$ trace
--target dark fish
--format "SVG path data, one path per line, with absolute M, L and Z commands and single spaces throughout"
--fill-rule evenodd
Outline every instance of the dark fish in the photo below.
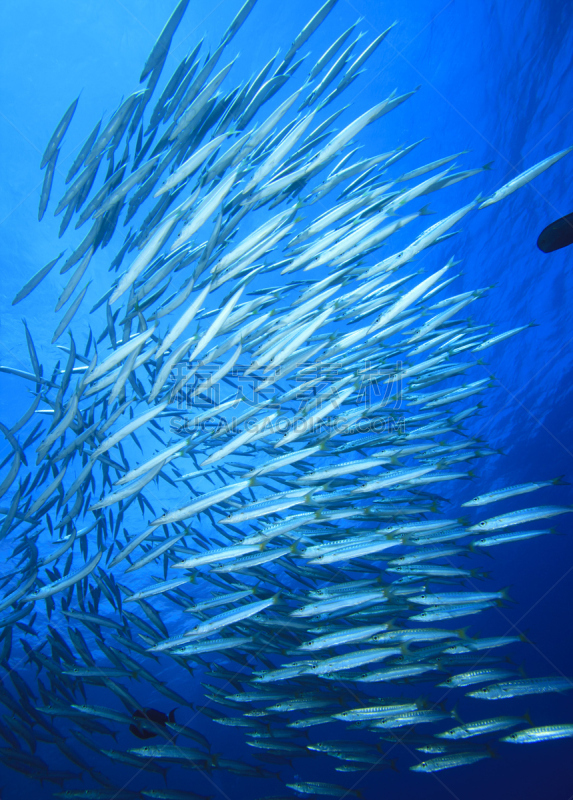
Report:
M 167 716 L 165 713 L 152 708 L 145 708 L 144 711 L 136 710 L 133 715 L 133 718 L 146 719 L 157 724 L 164 725 L 168 722 L 175 722 L 174 713 L 173 709 Z
M 52 158 L 64 136 L 70 123 L 78 104 L 79 96 L 77 97 L 67 109 L 64 115 L 58 124 L 50 140 L 42 158 L 40 167 L 44 168 Z
M 59 256 L 51 261 L 34 275 L 18 293 L 12 303 L 13 306 L 18 303 L 26 297 L 43 279 L 62 256 L 65 251 L 62 251 Z
M 257 0 L 246 0 L 246 1 L 233 20 L 223 37 L 223 41 L 225 44 L 229 42 L 237 32 L 252 10 Z
M 138 738 L 142 739 L 146 739 L 153 738 L 158 735 L 150 731 L 143 730 L 132 724 L 129 727 L 129 731 Z
M 39 204 L 38 220 L 41 221 L 45 213 L 48 204 L 57 160 L 60 151 L 57 147 L 48 161 L 41 192 L 40 205 Z
M 553 222 L 544 229 L 539 236 L 537 241 L 537 245 L 540 250 L 545 253 L 549 253 L 567 246 L 573 244 L 573 213 L 571 213 Z
M 165 25 L 153 48 L 146 62 L 140 77 L 140 83 L 144 81 L 148 74 L 160 63 L 164 61 L 168 53 L 173 36 L 188 6 L 189 0 L 181 0 Z
M 175 708 L 167 716 L 164 712 L 151 708 L 146 708 L 142 711 L 137 709 L 132 715 L 135 720 L 146 720 L 160 726 L 165 727 L 167 723 L 175 723 Z M 129 725 L 129 729 L 132 734 L 141 739 L 147 739 L 154 738 L 157 734 L 149 730 L 139 728 L 136 724 Z
M 66 178 L 65 182 L 67 185 L 81 167 L 90 151 L 93 144 L 99 132 L 102 120 L 100 120 L 96 125 L 85 141 L 81 149 L 73 163 Z

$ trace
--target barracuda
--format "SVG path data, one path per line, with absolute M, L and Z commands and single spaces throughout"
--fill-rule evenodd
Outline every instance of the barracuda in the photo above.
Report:
M 236 783 L 236 796 L 256 796 L 250 778 L 277 779 L 305 796 L 360 796 L 361 787 L 314 781 L 316 753 L 328 754 L 337 773 L 397 769 L 385 754 L 397 745 L 438 756 L 409 767 L 421 773 L 468 765 L 491 755 L 484 737 L 516 727 L 503 741 L 521 743 L 571 737 L 569 723 L 534 728 L 516 698 L 536 694 L 541 712 L 550 714 L 540 695 L 570 690 L 564 677 L 524 678 L 510 659 L 525 635 L 484 635 L 507 597 L 478 562 L 491 546 L 540 537 L 552 530 L 527 530 L 525 523 L 570 512 L 561 478 L 536 481 L 536 475 L 503 476 L 495 465 L 489 485 L 478 479 L 483 459 L 499 454 L 487 441 L 497 409 L 486 409 L 495 369 L 474 355 L 519 334 L 504 353 L 519 373 L 529 366 L 519 354 L 545 351 L 513 301 L 492 306 L 490 272 L 506 271 L 514 301 L 534 269 L 500 256 L 492 245 L 523 206 L 509 204 L 509 216 L 492 218 L 484 253 L 459 268 L 451 247 L 457 235 L 464 253 L 476 244 L 459 229 L 481 220 L 475 212 L 509 195 L 552 165 L 567 168 L 567 147 L 493 191 L 489 164 L 457 168 L 468 149 L 441 158 L 423 138 L 403 147 L 392 136 L 424 107 L 408 86 L 381 96 L 369 73 L 390 62 L 394 24 L 360 42 L 368 25 L 342 23 L 344 4 L 314 2 L 307 21 L 296 22 L 294 3 L 282 11 L 286 30 L 294 20 L 292 45 L 277 51 L 270 0 L 229 0 L 205 21 L 205 39 L 198 42 L 186 0 L 173 0 L 164 30 L 148 15 L 151 49 L 135 91 L 123 83 L 131 68 L 114 76 L 121 103 L 92 94 L 103 107 L 92 121 L 81 97 L 68 107 L 53 93 L 55 129 L 43 154 L 37 190 L 41 219 L 53 202 L 68 253 L 37 269 L 34 253 L 57 234 L 30 228 L 5 279 L 24 283 L 13 303 L 28 302 L 23 329 L 6 313 L 10 360 L 0 370 L 6 378 L 0 487 L 3 567 L 0 577 L 1 763 L 41 782 L 55 782 L 64 798 L 137 800 L 138 792 L 117 784 L 117 770 L 93 768 L 92 750 L 111 763 L 160 772 L 167 788 L 141 790 L 157 800 L 192 800 L 205 780 L 216 786 Z M 452 725 L 450 712 L 424 698 L 466 692 L 473 699 L 515 698 L 514 714 Z M 459 505 L 477 507 L 541 489 L 556 494 L 542 505 L 475 522 L 460 516 Z M 234 730 L 216 746 L 187 723 L 205 719 Z M 537 554 L 550 565 L 563 556 L 562 539 L 540 539 Z M 40 756 L 53 743 L 76 772 L 59 772 Z M 185 792 L 171 788 L 181 765 L 201 773 Z M 501 333 L 481 315 L 503 306 L 512 320 Z M 439 211 L 435 225 L 421 219 L 431 211 L 417 199 L 431 194 Z M 63 736 L 57 716 L 76 722 L 73 747 Z M 258 759 L 225 757 L 243 740 Z M 534 285 L 539 308 L 547 306 L 546 275 Z M 306 738 L 307 728 L 329 725 L 327 741 Z M 527 63 L 537 63 L 516 29 L 511 31 Z M 297 776 L 293 760 L 305 756 L 310 780 Z M 114 736 L 116 750 L 104 750 L 94 734 Z M 544 229 L 539 246 L 568 220 L 570 215 Z M 349 725 L 360 732 L 354 740 L 332 738 Z M 476 628 L 442 629 L 462 616 Z M 65 186 L 61 166 L 77 146 Z M 231 24 L 215 17 L 235 3 Z M 563 100 L 554 118 L 570 126 Z M 567 81 L 556 49 L 554 74 Z M 465 183 L 475 175 L 486 197 Z M 388 698 L 366 684 L 388 684 Z M 84 788 L 67 788 L 88 772 Z M 106 74 L 93 62 L 95 81 Z M 272 46 L 259 65 L 257 51 Z M 546 97 L 560 98 L 550 83 Z

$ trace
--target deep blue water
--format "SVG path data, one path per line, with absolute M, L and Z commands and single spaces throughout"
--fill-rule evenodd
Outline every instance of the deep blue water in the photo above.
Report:
M 466 168 L 494 162 L 492 170 L 430 197 L 433 210 L 443 216 L 481 193 L 487 194 L 530 165 L 573 143 L 573 30 L 570 4 L 554 0 L 466 2 L 342 0 L 306 46 L 314 61 L 345 28 L 361 16 L 365 44 L 395 20 L 399 23 L 368 63 L 366 73 L 353 85 L 343 120 L 348 122 L 398 87 L 399 94 L 421 85 L 415 97 L 361 134 L 364 157 L 427 137 L 403 166 L 409 169 L 457 151 L 470 151 L 456 162 Z M 62 0 L 51 4 L 30 0 L 6 0 L 0 7 L 0 264 L 0 363 L 15 367 L 30 368 L 20 318 L 25 316 L 42 362 L 54 366 L 53 349 L 49 343 L 54 326 L 52 308 L 64 282 L 55 270 L 20 306 L 11 307 L 12 298 L 30 276 L 65 247 L 75 247 L 85 234 L 68 230 L 61 246 L 58 240 L 59 219 L 53 219 L 54 198 L 61 195 L 68 166 L 97 119 L 112 112 L 137 85 L 142 64 L 175 3 L 171 0 Z M 536 248 L 537 235 L 551 221 L 573 210 L 571 155 L 502 203 L 464 217 L 459 234 L 443 246 L 460 261 L 464 274 L 456 284 L 457 292 L 496 284 L 487 297 L 471 306 L 475 322 L 495 322 L 499 332 L 534 320 L 538 326 L 484 352 L 484 365 L 473 370 L 473 380 L 493 373 L 497 386 L 486 394 L 486 408 L 467 428 L 505 455 L 479 461 L 476 481 L 457 500 L 502 486 L 563 475 L 571 479 L 573 448 L 571 405 L 573 290 L 572 248 L 546 255 Z M 561 535 L 495 549 L 494 560 L 482 557 L 476 563 L 491 571 L 496 586 L 509 586 L 517 604 L 483 614 L 475 629 L 485 635 L 525 632 L 532 642 L 514 650 L 529 675 L 573 675 L 571 608 L 573 584 L 573 548 L 567 514 L 554 523 Z M 374 773 L 359 781 L 355 775 L 336 776 L 327 759 L 295 759 L 295 772 L 305 779 L 329 780 L 360 788 L 366 798 L 547 798 L 565 800 L 573 795 L 571 740 L 527 746 L 499 746 L 498 758 L 432 776 L 408 772 L 409 754 L 398 752 L 400 772 Z M 230 76 L 236 83 L 249 77 L 281 47 L 282 54 L 320 3 L 291 0 L 283 5 L 261 0 L 229 48 L 230 55 L 241 53 Z M 241 3 L 236 0 L 192 2 L 175 37 L 161 87 L 180 59 L 202 37 L 212 52 Z M 42 175 L 38 165 L 47 141 L 68 104 L 81 92 L 80 103 L 64 143 L 50 207 L 41 225 L 36 222 Z M 217 774 L 212 782 L 197 773 L 178 771 L 176 787 L 233 799 L 285 794 L 279 783 Z M 535 724 L 573 721 L 573 704 L 569 694 L 507 702 L 507 713 L 527 708 Z M 14 422 L 31 401 L 21 380 L 1 375 L 0 419 Z M 214 740 L 214 750 L 239 759 L 247 754 L 239 729 L 222 729 L 204 718 L 196 725 Z M 51 796 L 51 790 L 0 766 L 3 798 Z M 98 253 L 89 267 L 94 301 L 106 291 L 108 250 Z M 531 504 L 571 502 L 570 488 L 566 486 L 538 492 Z M 129 773 L 101 758 L 96 766 L 121 786 Z M 40 744 L 39 748 L 53 768 L 70 768 L 55 748 Z M 442 265 L 442 257 L 432 249 L 417 260 L 428 272 Z M 75 340 L 85 342 L 88 334 L 88 315 L 74 321 Z M 191 683 L 176 689 L 201 700 L 201 686 Z M 32 686 L 36 671 L 26 666 L 23 674 Z M 499 503 L 496 514 L 516 506 Z M 83 751 L 86 758 L 98 758 L 92 751 Z

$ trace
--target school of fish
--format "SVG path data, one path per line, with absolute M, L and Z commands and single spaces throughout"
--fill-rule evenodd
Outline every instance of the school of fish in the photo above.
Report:
M 74 160 L 54 212 L 62 217 L 60 233 L 85 226 L 82 237 L 28 280 L 13 302 L 22 302 L 57 265 L 67 281 L 55 307 L 52 366 L 45 371 L 25 325 L 31 371 L 0 367 L 25 381 L 32 402 L 21 418 L 0 423 L 8 454 L 1 463 L 0 537 L 6 556 L 0 578 L 1 765 L 55 786 L 57 798 L 201 798 L 170 788 L 170 770 L 184 766 L 210 778 L 221 771 L 276 780 L 279 796 L 360 796 L 361 779 L 375 770 L 402 769 L 431 773 L 488 759 L 496 748 L 573 736 L 573 723 L 536 726 L 526 713 L 511 716 L 493 700 L 572 689 L 572 681 L 561 676 L 527 677 L 503 656 L 521 637 L 475 635 L 476 614 L 511 601 L 506 591 L 487 584 L 487 574 L 468 565 L 473 554 L 553 532 L 520 526 L 572 512 L 569 506 L 533 505 L 529 494 L 563 481 L 556 476 L 480 494 L 446 515 L 440 485 L 472 479 L 479 461 L 497 453 L 465 431 L 493 382 L 470 376 L 483 351 L 529 329 L 529 324 L 499 333 L 466 317 L 468 307 L 486 296 L 490 287 L 455 294 L 456 265 L 450 241 L 460 220 L 508 196 L 572 151 L 570 147 L 529 168 L 487 197 L 478 196 L 426 228 L 427 196 L 490 168 L 456 169 L 457 152 L 401 173 L 399 162 L 422 143 L 360 159 L 359 135 L 416 94 L 396 91 L 356 118 L 350 88 L 394 25 L 363 46 L 353 24 L 315 61 L 306 44 L 337 2 L 329 0 L 308 20 L 281 60 L 277 54 L 245 83 L 232 85 L 231 41 L 257 5 L 247 0 L 212 53 L 199 41 L 155 93 L 188 0 L 180 0 L 145 63 L 139 88 L 93 128 Z M 79 102 L 72 102 L 45 148 L 39 219 L 50 206 L 60 148 Z M 251 762 L 217 753 L 200 729 L 203 717 L 236 731 L 253 753 Z M 93 253 L 115 243 L 125 225 L 128 233 L 109 255 L 108 291 L 99 299 L 89 292 Z M 300 778 L 318 757 L 331 757 L 333 783 Z M 95 752 L 126 772 L 120 787 L 92 763 Z M 391 236 L 418 219 L 424 226 L 407 246 L 393 247 Z M 479 508 L 513 496 L 526 501 L 507 514 Z M 432 246 L 441 266 L 427 274 L 414 259 Z M 44 754 L 48 742 L 57 747 L 70 769 L 54 770 Z M 139 791 L 129 782 L 143 772 L 157 775 L 155 788 Z M 472 719 L 460 719 L 456 704 L 464 695 L 476 702 Z M 133 745 L 114 749 L 114 739 L 129 729 Z M 159 693 L 170 713 L 149 707 Z M 20 674 L 31 667 L 38 671 L 33 684 Z

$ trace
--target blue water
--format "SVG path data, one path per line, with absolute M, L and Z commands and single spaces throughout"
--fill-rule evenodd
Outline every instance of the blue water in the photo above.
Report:
M 361 134 L 362 158 L 428 137 L 403 164 L 405 170 L 459 151 L 470 151 L 456 161 L 465 168 L 494 162 L 492 170 L 430 197 L 436 220 L 482 193 L 488 194 L 519 172 L 573 142 L 573 30 L 570 4 L 550 0 L 469 2 L 342 0 L 301 52 L 311 51 L 310 65 L 348 25 L 361 16 L 365 44 L 395 20 L 400 22 L 367 64 L 367 71 L 340 102 L 351 103 L 337 127 L 344 125 L 397 88 L 399 94 L 422 85 L 415 97 Z M 56 270 L 17 308 L 10 302 L 27 279 L 65 247 L 71 251 L 86 234 L 69 230 L 58 243 L 59 218 L 53 218 L 54 200 L 63 194 L 64 178 L 77 150 L 101 114 L 110 114 L 137 85 L 142 64 L 175 3 L 171 0 L 62 0 L 50 4 L 34 0 L 6 0 L 0 7 L 0 296 L 0 363 L 22 369 L 30 369 L 20 318 L 25 316 L 47 375 L 54 365 L 54 350 L 49 343 L 55 326 L 52 308 L 65 282 Z M 504 202 L 463 218 L 459 232 L 438 255 L 433 248 L 417 261 L 429 272 L 441 266 L 444 252 L 460 260 L 464 275 L 455 285 L 457 292 L 495 284 L 495 289 L 470 308 L 474 322 L 495 322 L 499 332 L 533 321 L 539 326 L 484 352 L 484 365 L 471 371 L 473 381 L 493 373 L 497 386 L 486 394 L 486 408 L 467 427 L 505 455 L 480 460 L 475 483 L 451 496 L 456 501 L 506 485 L 573 474 L 572 388 L 573 294 L 572 247 L 546 256 L 536 248 L 536 237 L 547 224 L 573 210 L 573 156 L 569 156 Z M 490 570 L 496 587 L 509 585 L 516 604 L 484 613 L 475 629 L 485 635 L 525 632 L 532 641 L 513 650 L 528 675 L 573 675 L 571 605 L 573 586 L 573 548 L 567 514 L 555 523 L 561 535 L 495 549 L 494 558 L 478 557 L 473 565 Z M 408 772 L 413 757 L 403 748 L 395 748 L 400 772 L 337 775 L 326 757 L 295 760 L 293 772 L 302 779 L 333 781 L 361 789 L 365 798 L 547 798 L 565 800 L 573 795 L 570 740 L 521 747 L 499 746 L 499 758 L 431 776 Z M 261 0 L 230 46 L 228 57 L 240 53 L 226 87 L 247 79 L 282 47 L 282 54 L 320 3 L 296 0 L 281 5 Z M 238 0 L 192 2 L 173 41 L 161 87 L 180 60 L 202 36 L 212 52 L 240 5 Z M 279 782 L 216 773 L 212 780 L 197 773 L 174 770 L 170 788 L 190 789 L 219 798 L 250 798 L 287 794 Z M 41 225 L 36 222 L 41 183 L 40 159 L 52 131 L 68 105 L 81 92 L 79 107 L 64 142 L 49 209 Z M 507 714 L 528 709 L 535 725 L 573 721 L 573 705 L 570 694 L 507 702 Z M 240 730 L 221 728 L 203 717 L 193 724 L 212 739 L 215 751 L 240 760 L 248 755 Z M 25 385 L 16 378 L 1 375 L 0 420 L 12 424 L 31 402 Z M 2 798 L 50 797 L 52 790 L 0 766 Z M 96 254 L 89 268 L 94 301 L 107 290 L 107 264 L 122 240 L 118 234 L 112 248 Z M 71 745 L 121 787 L 132 773 L 71 741 Z M 539 491 L 529 505 L 572 502 L 569 487 Z M 40 743 L 37 749 L 54 769 L 71 769 L 55 747 Z M 77 343 L 84 344 L 93 320 L 85 314 L 72 325 Z M 201 687 L 189 678 L 184 686 L 178 677 L 177 691 L 201 701 Z M 160 776 L 138 778 L 133 788 L 162 785 Z M 36 671 L 28 666 L 21 672 L 33 687 Z M 496 514 L 516 507 L 506 502 L 496 505 Z M 134 745 L 127 733 L 116 749 Z M 95 327 L 98 335 L 104 324 L 100 316 Z

